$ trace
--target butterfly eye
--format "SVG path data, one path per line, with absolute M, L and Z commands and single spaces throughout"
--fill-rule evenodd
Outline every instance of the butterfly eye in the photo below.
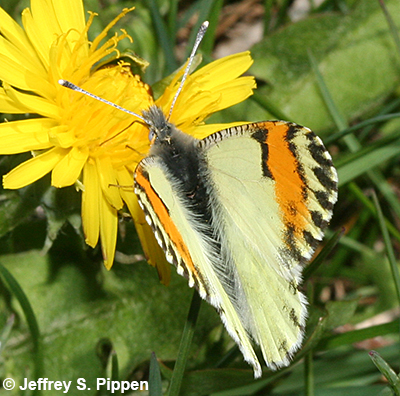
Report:
M 153 129 L 150 129 L 148 137 L 151 144 L 154 143 L 155 138 L 156 140 L 157 135 Z

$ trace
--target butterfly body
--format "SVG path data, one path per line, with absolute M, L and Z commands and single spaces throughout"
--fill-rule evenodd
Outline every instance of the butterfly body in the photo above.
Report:
M 272 369 L 288 365 L 293 354 L 301 345 L 307 313 L 307 300 L 299 290 L 302 268 L 310 258 L 330 219 L 337 194 L 337 176 L 330 157 L 319 138 L 310 130 L 292 123 L 271 121 L 244 125 L 220 131 L 200 140 L 185 134 L 167 121 L 161 110 L 155 106 L 142 114 L 149 126 L 152 144 L 149 154 L 138 166 L 135 173 L 135 192 L 159 243 L 164 250 L 168 260 L 176 266 L 179 273 L 187 278 L 191 287 L 195 286 L 202 297 L 215 307 L 229 333 L 238 345 L 246 361 L 253 366 L 256 378 L 261 375 L 261 367 L 252 345 L 252 341 L 260 346 L 267 365 Z

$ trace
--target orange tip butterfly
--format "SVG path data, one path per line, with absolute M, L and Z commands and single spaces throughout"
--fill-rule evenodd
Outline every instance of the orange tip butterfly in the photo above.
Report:
M 175 265 L 179 274 L 188 278 L 189 286 L 197 289 L 201 297 L 216 308 L 228 332 L 240 348 L 245 360 L 253 367 L 256 379 L 262 375 L 261 365 L 253 347 L 254 342 L 259 346 L 267 366 L 273 370 L 289 365 L 294 353 L 301 347 L 307 314 L 307 300 L 299 289 L 303 267 L 311 258 L 331 218 L 333 206 L 337 199 L 337 174 L 330 155 L 319 138 L 309 129 L 286 121 L 266 121 L 225 129 L 199 140 L 177 129 L 169 120 L 173 107 L 186 79 L 194 56 L 208 26 L 206 21 L 200 29 L 177 93 L 167 117 L 155 104 L 140 115 L 122 108 L 148 125 L 152 144 L 148 155 L 137 166 L 134 177 L 135 193 L 150 225 L 169 262 Z M 120 108 L 64 80 L 60 80 L 60 84 Z

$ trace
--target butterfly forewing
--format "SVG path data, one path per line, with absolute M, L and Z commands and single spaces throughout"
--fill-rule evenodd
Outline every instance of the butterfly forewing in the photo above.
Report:
M 244 295 L 236 303 L 238 312 L 248 312 L 241 320 L 250 335 L 261 347 L 266 362 L 272 369 L 289 364 L 290 357 L 299 348 L 303 336 L 306 314 L 306 299 L 298 289 L 303 264 L 309 260 L 317 242 L 322 238 L 322 230 L 330 219 L 333 204 L 336 200 L 336 188 L 337 176 L 329 155 L 318 138 L 309 130 L 293 124 L 282 122 L 266 122 L 246 125 L 221 131 L 203 140 L 200 144 L 205 151 L 211 183 L 210 194 L 214 196 L 215 217 L 220 219 L 218 232 L 223 238 L 223 251 L 227 256 L 222 260 L 225 272 L 234 272 L 239 281 L 237 287 L 244 289 Z M 239 296 L 238 290 L 231 290 L 232 295 Z
M 159 158 L 149 158 L 144 160 L 138 167 L 135 174 L 135 191 L 138 196 L 140 204 L 146 214 L 146 218 L 152 228 L 159 243 L 166 253 L 167 259 L 176 266 L 179 274 L 187 278 L 191 287 L 195 286 L 202 298 L 206 300 L 216 308 L 229 332 L 239 346 L 246 360 L 253 365 L 257 375 L 261 376 L 261 368 L 253 349 L 250 340 L 234 307 L 228 296 L 215 268 L 223 267 L 221 254 L 216 251 L 215 241 L 210 240 L 204 226 L 196 215 L 187 207 L 187 203 L 181 199 L 181 191 L 178 185 L 174 185 L 168 169 Z

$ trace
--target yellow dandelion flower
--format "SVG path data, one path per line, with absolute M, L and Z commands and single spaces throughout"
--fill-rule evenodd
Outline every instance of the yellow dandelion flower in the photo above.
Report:
M 76 92 L 65 89 L 58 84 L 59 79 L 69 80 L 88 91 L 137 113 L 148 108 L 155 103 L 168 113 L 183 72 L 178 73 L 159 99 L 154 101 L 149 86 L 132 74 L 127 64 L 123 63 L 95 70 L 94 65 L 114 53 L 114 59 L 118 57 L 117 45 L 120 40 L 129 36 L 123 32 L 100 45 L 110 28 L 130 10 L 126 9 L 90 44 L 87 34 L 94 15 L 85 23 L 82 0 L 36 0 L 22 14 L 23 29 L 0 7 L 0 79 L 3 83 L 0 93 L 0 113 L 33 113 L 42 117 L 0 124 L 0 154 L 13 154 L 31 151 L 34 156 L 3 177 L 4 188 L 15 189 L 23 187 L 51 172 L 51 185 L 60 188 L 79 183 L 82 189 L 82 223 L 87 245 L 95 247 L 100 238 L 105 266 L 109 269 L 113 265 L 118 229 L 118 212 L 126 204 L 132 216 L 147 259 L 151 264 L 156 265 L 162 279 L 167 283 L 169 278 L 169 269 L 139 206 L 133 189 L 115 187 L 132 185 L 134 168 L 149 150 L 148 129 L 127 114 Z M 179 128 L 199 138 L 221 129 L 221 125 L 205 125 L 204 120 L 212 113 L 242 101 L 252 94 L 255 85 L 253 77 L 239 77 L 252 63 L 249 53 L 241 53 L 213 62 L 190 75 L 174 107 L 171 119 Z

